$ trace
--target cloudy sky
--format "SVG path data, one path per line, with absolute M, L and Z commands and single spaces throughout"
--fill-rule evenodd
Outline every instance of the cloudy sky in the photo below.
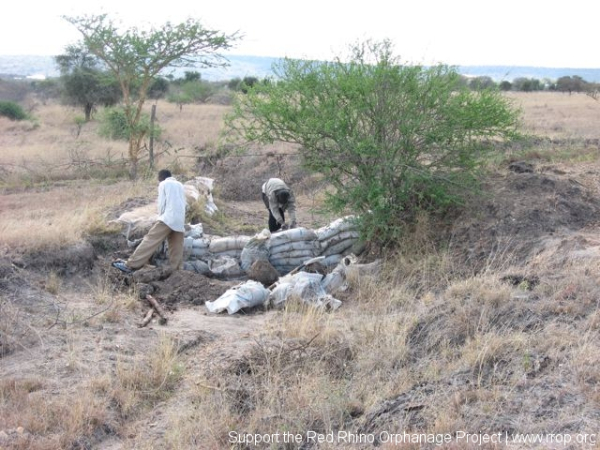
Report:
M 426 64 L 531 66 L 577 68 L 600 68 L 600 53 L 597 49 L 600 2 L 592 0 L 571 0 L 565 3 L 534 0 L 505 0 L 494 2 L 483 0 L 380 0 L 357 1 L 305 0 L 292 2 L 283 0 L 172 0 L 142 3 L 124 0 L 100 0 L 95 7 L 84 0 L 8 0 L 0 16 L 0 55 L 54 55 L 62 53 L 66 45 L 78 41 L 80 36 L 73 26 L 60 16 L 106 13 L 125 27 L 153 25 L 158 26 L 167 21 L 180 22 L 189 17 L 197 18 L 207 27 L 229 33 L 239 31 L 245 36 L 231 53 L 241 55 L 325 59 L 344 54 L 348 46 L 357 41 L 389 38 L 395 44 L 395 51 L 404 61 Z

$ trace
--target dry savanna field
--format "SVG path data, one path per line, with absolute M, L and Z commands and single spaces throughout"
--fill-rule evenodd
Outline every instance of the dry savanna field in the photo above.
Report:
M 530 142 L 501 150 L 487 163 L 483 194 L 443 223 L 425 215 L 397 249 L 384 255 L 383 272 L 376 278 L 351 278 L 340 309 L 329 313 L 292 301 L 282 310 L 256 310 L 234 315 L 210 315 L 200 300 L 170 303 L 168 323 L 137 327 L 147 308 L 136 293 L 119 283 L 108 262 L 128 251 L 121 229 L 109 221 L 128 207 L 155 199 L 156 183 L 153 170 L 135 183 L 127 180 L 126 143 L 99 138 L 96 121 L 80 126 L 78 109 L 31 100 L 32 121 L 0 121 L 0 449 L 269 449 L 568 448 L 597 448 L 600 441 L 600 305 L 600 195 L 598 183 L 600 147 L 600 103 L 587 96 L 540 92 L 508 94 L 523 111 L 524 128 L 537 137 Z M 275 175 L 290 181 L 298 193 L 300 226 L 314 227 L 329 223 L 332 218 L 318 211 L 325 183 L 302 169 L 291 145 L 250 149 L 249 154 L 220 157 L 216 153 L 227 105 L 176 106 L 159 100 L 156 115 L 163 134 L 155 145 L 158 166 L 170 168 L 181 181 L 200 175 L 214 178 L 217 215 L 206 219 L 205 228 L 215 235 L 255 234 L 267 224 L 259 192 L 263 179 Z M 206 279 L 204 295 L 219 295 L 220 282 Z

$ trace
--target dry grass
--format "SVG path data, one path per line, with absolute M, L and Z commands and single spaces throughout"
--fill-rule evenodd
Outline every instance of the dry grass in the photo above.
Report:
M 98 234 L 103 231 L 109 231 L 105 214 L 108 208 L 116 206 L 130 198 L 148 194 L 150 188 L 142 182 L 136 184 L 125 182 L 111 184 L 87 183 L 79 182 L 36 192 L 21 192 L 0 197 L 0 252 L 5 253 L 20 253 L 61 248 L 79 242 L 88 233 Z
M 74 365 L 73 370 L 80 372 L 85 381 L 76 385 L 72 391 L 49 395 L 54 381 L 28 377 L 4 379 L 0 381 L 0 429 L 5 430 L 12 436 L 10 448 L 36 450 L 65 448 L 88 448 L 100 435 L 120 433 L 123 419 L 133 419 L 160 401 L 168 398 L 181 378 L 183 368 L 177 355 L 175 342 L 164 336 L 148 356 L 140 356 L 131 360 L 118 360 L 113 375 L 88 375 L 89 370 L 81 361 L 82 353 L 77 342 L 71 341 L 67 363 Z
M 600 103 L 583 93 L 570 94 L 547 92 L 537 92 L 533 93 L 506 93 L 516 106 L 522 107 L 526 130 L 540 136 L 546 136 L 553 139 L 598 139 L 600 135 L 597 125 L 600 120 Z

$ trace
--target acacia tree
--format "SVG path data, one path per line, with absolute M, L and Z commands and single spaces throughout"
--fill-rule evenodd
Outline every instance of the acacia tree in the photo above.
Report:
M 83 107 L 86 122 L 90 121 L 93 112 L 98 103 L 108 107 L 115 104 L 122 98 L 119 86 L 114 78 L 103 69 L 100 61 L 81 46 L 71 45 L 66 48 L 66 53 L 55 57 L 60 70 L 64 96 L 69 104 Z
M 239 37 L 238 32 L 228 35 L 218 31 L 204 28 L 199 21 L 191 19 L 179 24 L 166 23 L 160 27 L 143 30 L 131 28 L 121 32 L 106 14 L 63 18 L 76 27 L 83 37 L 82 44 L 92 54 L 104 63 L 117 80 L 123 95 L 124 110 L 129 132 L 129 145 L 130 173 L 132 178 L 136 178 L 142 143 L 146 133 L 145 127 L 139 127 L 142 116 L 142 110 L 152 82 L 161 71 L 168 67 L 210 67 L 227 66 L 227 61 L 219 52 L 230 48 Z
M 414 218 L 417 211 L 424 209 L 439 209 L 460 202 L 465 187 L 474 186 L 480 158 L 495 139 L 508 139 L 516 135 L 519 114 L 501 93 L 495 90 L 471 91 L 460 82 L 460 75 L 451 67 L 440 65 L 429 67 L 401 64 L 394 55 L 391 42 L 367 42 L 350 47 L 350 57 L 327 62 L 282 59 L 274 67 L 278 82 L 255 84 L 246 95 L 238 96 L 232 113 L 227 118 L 230 134 L 237 133 L 243 140 L 265 143 L 280 141 L 297 144 L 304 163 L 308 168 L 323 174 L 335 186 L 335 193 L 329 197 L 329 206 L 339 211 L 349 207 L 362 216 L 363 229 L 369 233 L 369 238 L 385 243 L 398 237 L 406 223 Z

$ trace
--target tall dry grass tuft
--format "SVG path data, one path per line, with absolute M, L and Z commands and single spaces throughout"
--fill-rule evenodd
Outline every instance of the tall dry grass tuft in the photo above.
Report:
M 90 390 L 82 389 L 69 395 L 49 396 L 47 390 L 49 388 L 43 380 L 23 378 L 18 380 L 14 379 L 1 380 L 0 385 L 0 415 L 3 419 L 0 423 L 0 429 L 23 429 L 11 443 L 16 448 L 25 448 L 36 450 L 55 448 L 74 448 L 89 445 L 93 438 L 94 433 L 101 432 L 105 426 L 108 416 L 106 399 L 98 398 Z
M 183 366 L 178 356 L 176 343 L 166 335 L 162 335 L 159 342 L 149 355 L 134 358 L 132 362 L 121 360 L 117 361 L 115 383 L 111 388 L 110 396 L 118 407 L 121 414 L 128 417 L 140 410 L 149 406 L 162 399 L 167 398 L 176 387 L 183 374 Z

